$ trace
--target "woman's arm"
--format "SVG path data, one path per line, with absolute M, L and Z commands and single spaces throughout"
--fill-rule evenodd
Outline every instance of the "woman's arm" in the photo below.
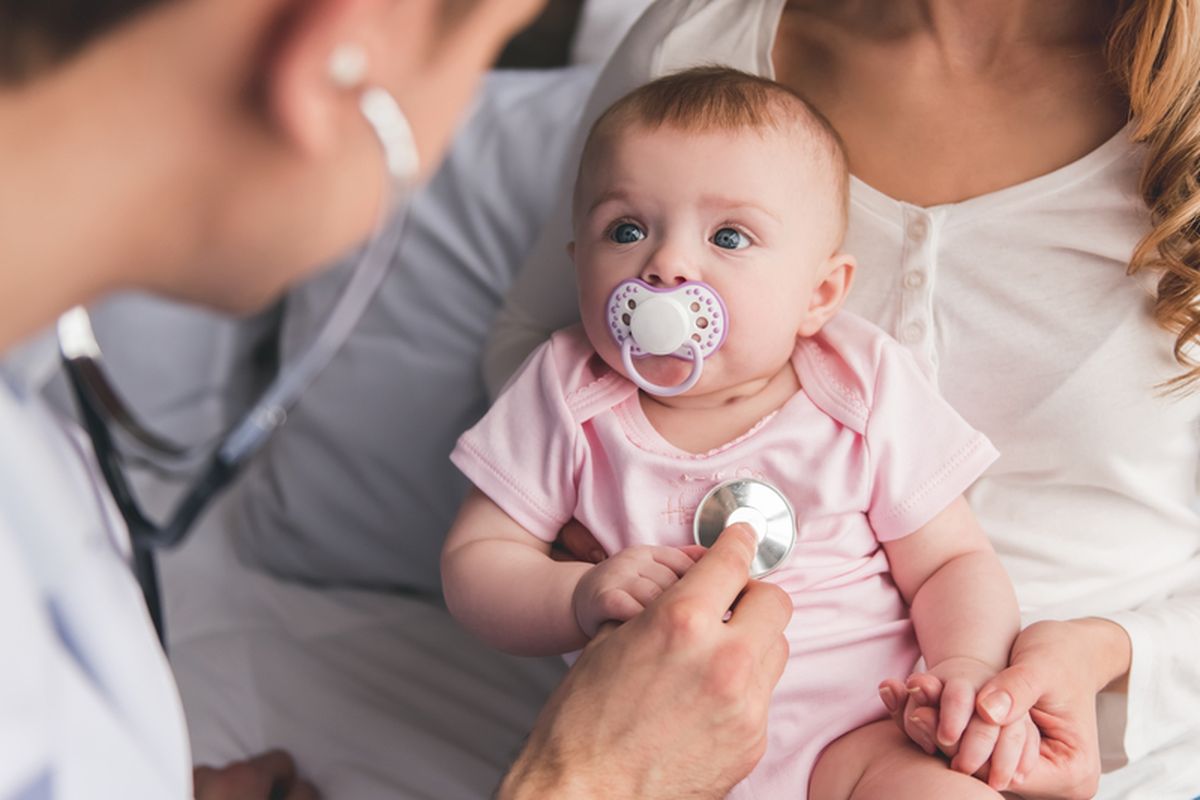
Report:
M 578 582 L 593 565 L 575 562 L 557 562 L 549 557 L 550 544 L 528 532 L 478 489 L 471 490 L 447 538 L 441 558 L 443 589 L 449 611 L 463 626 L 494 647 L 521 656 L 562 654 L 582 647 L 588 641 L 575 618 L 572 599 Z

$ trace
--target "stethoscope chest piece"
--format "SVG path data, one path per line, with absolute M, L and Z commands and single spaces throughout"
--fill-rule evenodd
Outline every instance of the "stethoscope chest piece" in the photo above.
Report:
M 757 552 L 751 565 L 750 576 L 757 579 L 773 571 L 788 558 L 796 539 L 796 524 L 794 512 L 786 497 L 774 486 L 764 481 L 753 479 L 735 479 L 722 482 L 711 489 L 700 502 L 694 518 L 694 536 L 696 543 L 706 547 L 712 546 L 722 531 L 735 523 L 745 523 L 755 530 L 758 540 Z

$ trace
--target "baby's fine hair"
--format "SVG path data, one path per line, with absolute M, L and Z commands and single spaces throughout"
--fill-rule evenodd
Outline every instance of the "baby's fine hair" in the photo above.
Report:
M 657 79 L 630 92 L 607 109 L 592 126 L 584 146 L 580 166 L 581 175 L 603 141 L 632 126 L 641 126 L 652 130 L 666 126 L 689 132 L 754 130 L 799 131 L 805 136 L 796 145 L 807 148 L 822 167 L 828 170 L 844 225 L 849 193 L 849 168 L 842 140 L 828 120 L 797 93 L 774 81 L 727 67 L 714 65 L 695 67 Z

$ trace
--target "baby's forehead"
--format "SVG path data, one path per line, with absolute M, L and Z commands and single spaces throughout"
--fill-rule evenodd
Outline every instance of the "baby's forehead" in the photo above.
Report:
M 635 120 L 622 125 L 610 125 L 596 132 L 590 140 L 581 161 L 576 190 L 576 201 L 585 201 L 603 192 L 624 173 L 650 165 L 660 168 L 678 163 L 679 168 L 689 172 L 697 170 L 732 180 L 749 178 L 746 172 L 737 168 L 754 164 L 753 174 L 772 182 L 793 184 L 798 180 L 807 183 L 835 183 L 821 144 L 811 131 L 799 125 L 775 126 L 698 127 L 668 124 L 650 125 Z M 692 150 L 700 150 L 705 156 L 697 160 L 678 160 L 673 157 Z

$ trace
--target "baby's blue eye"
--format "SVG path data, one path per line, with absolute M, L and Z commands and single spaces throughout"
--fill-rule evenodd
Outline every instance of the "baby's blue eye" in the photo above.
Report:
M 749 238 L 739 230 L 729 227 L 725 227 L 718 230 L 710 240 L 715 244 L 723 249 L 736 250 L 743 249 L 751 244 Z
M 620 244 L 627 244 L 640 241 L 645 238 L 645 233 L 637 224 L 625 222 L 620 224 L 613 228 L 608 237 L 614 242 Z

